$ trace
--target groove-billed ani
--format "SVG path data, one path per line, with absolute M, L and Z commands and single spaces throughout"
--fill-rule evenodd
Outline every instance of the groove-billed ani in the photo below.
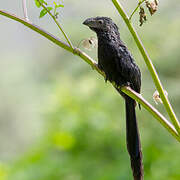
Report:
M 141 73 L 132 56 L 125 45 L 121 40 L 117 25 L 108 17 L 97 17 L 95 18 L 89 18 L 84 21 L 83 24 L 88 26 L 92 30 L 96 32 L 98 39 L 98 67 L 104 72 L 106 76 L 106 80 L 108 80 L 115 83 L 117 87 L 118 92 L 124 97 L 126 106 L 126 127 L 127 131 L 126 135 L 127 143 L 127 148 L 130 155 L 131 165 L 133 171 L 133 175 L 135 180 L 142 180 L 143 178 L 142 156 L 141 149 L 140 141 L 137 124 L 136 117 L 135 108 L 136 104 L 134 100 L 122 92 L 119 87 L 126 86 L 130 86 L 134 90 L 140 94 L 141 82 Z

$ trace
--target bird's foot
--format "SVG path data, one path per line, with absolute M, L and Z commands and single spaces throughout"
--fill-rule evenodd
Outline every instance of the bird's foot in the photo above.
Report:
M 105 79 L 105 83 L 107 83 L 108 79 L 106 75 L 105 74 L 104 81 Z
M 120 88 L 128 86 L 130 87 L 130 83 L 128 82 L 124 83 L 120 83 L 122 84 L 118 85 L 118 89 L 122 89 Z
M 73 50 L 73 54 L 78 54 L 76 55 L 80 56 L 80 49 L 75 47 Z

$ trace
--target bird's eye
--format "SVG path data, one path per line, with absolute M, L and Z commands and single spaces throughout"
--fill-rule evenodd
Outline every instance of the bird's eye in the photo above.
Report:
M 103 24 L 103 20 L 98 20 L 99 25 L 100 24 Z

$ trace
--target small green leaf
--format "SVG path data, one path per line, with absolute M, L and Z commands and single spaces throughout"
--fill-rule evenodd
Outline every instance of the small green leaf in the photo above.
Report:
M 56 9 L 60 7 L 64 7 L 64 5 L 60 4 L 55 3 L 57 2 L 53 2 L 55 6 Z
M 45 5 L 48 5 L 48 3 L 43 0 L 42 0 Z
M 37 7 L 40 8 L 41 6 L 42 5 L 38 2 L 41 2 L 43 5 L 43 3 L 47 5 L 47 4 L 48 3 L 43 0 L 34 0 Z
M 38 0 L 33 0 L 35 1 L 35 5 L 39 8 L 41 7 L 40 2 L 39 4 Z
M 40 13 L 39 19 L 40 18 L 44 17 L 47 13 L 47 10 L 45 9 L 43 9 Z M 53 8 L 51 7 L 47 7 L 47 8 L 50 12 Z
M 50 12 L 53 8 L 51 7 L 47 7 L 47 8 Z
M 44 17 L 47 13 L 47 11 L 48 10 L 45 9 L 41 10 L 39 18 L 40 18 Z
M 58 7 L 56 8 L 60 7 L 64 7 L 64 5 L 60 4 L 56 6 Z

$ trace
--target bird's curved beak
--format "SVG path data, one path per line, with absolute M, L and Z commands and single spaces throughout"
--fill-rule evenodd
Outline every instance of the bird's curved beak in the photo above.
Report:
M 91 28 L 96 27 L 97 27 L 97 24 L 95 20 L 93 19 L 95 18 L 90 18 L 86 19 L 83 23 L 85 25 L 89 27 L 93 27 Z

